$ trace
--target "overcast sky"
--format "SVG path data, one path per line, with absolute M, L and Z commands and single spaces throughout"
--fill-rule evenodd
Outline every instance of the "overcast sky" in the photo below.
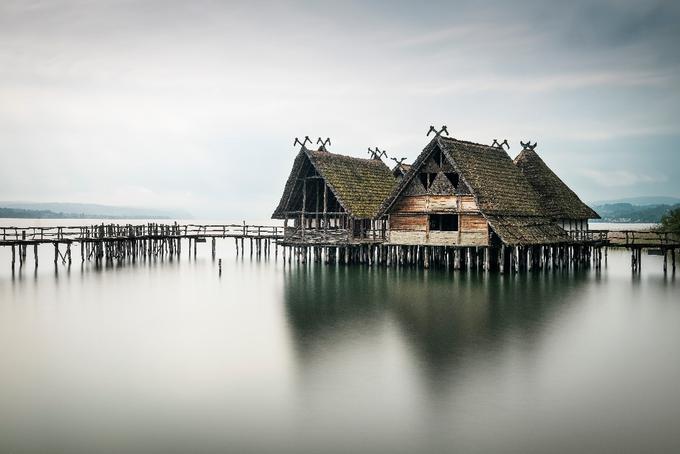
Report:
M 276 206 L 297 149 L 292 147 L 294 136 L 331 137 L 333 152 L 366 157 L 368 146 L 380 146 L 393 156 L 414 159 L 427 142 L 428 125 L 447 125 L 453 137 L 486 143 L 496 138 L 509 139 L 513 158 L 520 150 L 519 139 L 536 140 L 541 157 L 586 201 L 641 195 L 680 195 L 680 2 L 627 1 L 429 2 L 370 2 L 82 1 L 0 1 L 0 200 L 97 203 L 185 209 L 196 216 L 232 219 L 267 218 Z

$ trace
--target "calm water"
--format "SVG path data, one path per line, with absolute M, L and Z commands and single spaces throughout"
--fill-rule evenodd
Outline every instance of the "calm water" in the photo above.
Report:
M 71 268 L 52 265 L 53 250 L 43 246 L 40 267 L 35 274 L 30 249 L 27 267 L 12 276 L 7 248 L 0 248 L 0 453 L 105 453 L 274 452 L 278 453 L 419 452 L 680 452 L 680 285 L 672 276 L 664 277 L 659 257 L 643 256 L 642 276 L 630 276 L 628 254 L 610 251 L 607 268 L 599 272 L 529 274 L 509 277 L 492 274 L 325 266 L 287 267 L 281 262 L 235 258 L 232 240 L 218 241 L 218 256 L 224 260 L 221 278 L 209 254 L 209 243 L 199 245 L 198 260 L 153 261 L 101 269 L 81 265 L 77 248 Z

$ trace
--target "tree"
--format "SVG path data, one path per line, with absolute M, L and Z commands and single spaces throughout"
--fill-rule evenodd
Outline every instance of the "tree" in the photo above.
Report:
M 675 208 L 670 210 L 663 215 L 661 219 L 661 225 L 659 230 L 680 233 L 680 208 Z

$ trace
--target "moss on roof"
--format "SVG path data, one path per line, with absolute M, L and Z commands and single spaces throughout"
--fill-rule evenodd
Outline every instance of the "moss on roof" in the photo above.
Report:
M 427 160 L 436 149 L 440 149 L 449 162 L 456 170 L 476 200 L 480 211 L 505 244 L 512 245 L 541 244 L 561 243 L 568 240 L 566 233 L 547 216 L 542 209 L 540 198 L 519 169 L 514 165 L 512 160 L 503 149 L 481 144 L 444 137 L 435 137 L 425 148 L 401 181 L 382 205 L 377 215 L 386 214 Z
M 580 199 L 545 163 L 535 151 L 525 149 L 515 158 L 514 163 L 520 170 L 532 186 L 539 197 L 545 214 L 553 219 L 586 219 L 601 218 L 597 213 L 584 203 Z
M 517 246 L 539 244 L 555 244 L 567 242 L 570 240 L 568 236 L 564 230 L 552 221 L 545 217 L 527 216 L 517 216 L 487 215 L 486 217 L 492 228 L 506 245 Z
M 486 145 L 443 137 L 436 137 L 428 144 L 401 181 L 382 205 L 380 214 L 385 213 L 404 189 L 420 170 L 421 167 L 436 149 L 440 149 L 459 174 L 477 200 L 481 212 L 488 214 L 499 214 L 529 216 L 544 216 L 539 199 L 532 187 L 504 150 Z
M 487 214 L 538 216 L 544 215 L 538 196 L 508 155 L 502 148 L 495 147 L 447 138 L 440 138 L 439 144 L 444 154 L 448 156 L 477 199 L 481 211 Z
M 380 159 L 366 159 L 347 156 L 320 150 L 310 150 L 303 148 L 297 156 L 279 205 L 273 215 L 274 218 L 282 218 L 287 209 L 287 205 L 291 192 L 295 190 L 298 176 L 307 160 L 325 181 L 339 202 L 350 215 L 356 218 L 367 219 L 374 218 L 381 204 L 396 185 L 396 181 L 389 168 Z

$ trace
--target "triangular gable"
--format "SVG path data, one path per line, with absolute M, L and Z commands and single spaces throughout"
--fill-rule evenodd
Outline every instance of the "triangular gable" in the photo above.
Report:
M 298 178 L 307 165 L 311 166 L 311 163 L 303 148 L 301 148 L 295 159 L 290 173 L 285 185 L 284 190 L 279 203 L 272 216 L 273 219 L 283 219 L 287 216 L 284 214 L 290 210 L 290 206 L 293 201 L 293 194 L 301 189 L 302 183 Z
M 471 194 L 471 189 L 456 167 L 449 156 L 442 154 L 443 160 L 438 164 L 434 158 L 442 151 L 438 141 L 439 137 L 434 137 L 426 146 L 399 183 L 385 200 L 378 211 L 378 217 L 385 215 L 394 204 L 399 197 L 410 195 L 423 195 L 428 193 L 423 185 L 419 180 L 418 175 L 424 171 L 435 173 L 456 172 L 459 176 L 459 186 L 454 190 L 458 193 Z M 438 193 L 443 193 L 442 188 L 447 186 L 442 182 L 439 184 L 435 184 L 435 189 L 439 187 Z M 437 175 L 435 182 L 440 181 L 440 175 Z
M 391 191 L 396 182 L 389 169 L 381 160 L 356 158 L 328 152 L 324 150 L 309 150 L 303 147 L 296 158 L 279 205 L 273 214 L 273 218 L 284 218 L 297 191 L 301 191 L 302 183 L 299 179 L 307 165 L 312 166 L 319 175 L 323 178 L 329 189 L 340 205 L 347 213 L 356 218 L 363 219 L 373 218 L 380 204 Z

